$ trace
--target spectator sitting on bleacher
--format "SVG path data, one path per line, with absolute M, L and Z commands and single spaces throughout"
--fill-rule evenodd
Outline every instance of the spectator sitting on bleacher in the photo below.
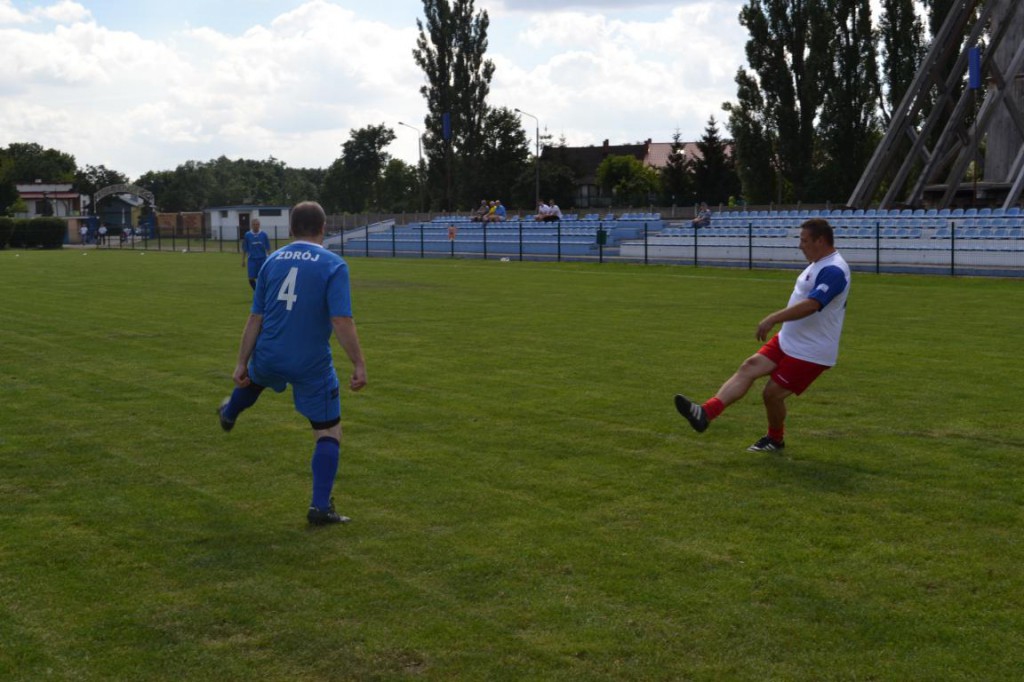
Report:
M 563 217 L 559 207 L 552 198 L 550 199 L 548 205 L 549 212 L 548 216 L 545 220 L 550 222 L 557 221 L 561 221 Z
M 480 206 L 478 208 L 474 213 L 472 217 L 472 222 L 482 222 L 490 211 L 490 207 L 486 200 L 481 200 Z
M 706 203 L 702 202 L 699 207 L 698 213 L 691 223 L 694 228 L 705 228 L 710 226 L 712 214 Z
M 485 222 L 503 222 L 506 220 L 507 212 L 500 200 L 496 200 L 493 204 L 488 215 L 484 219 Z
M 534 215 L 536 221 L 548 221 L 551 215 L 550 206 L 542 200 L 539 204 L 537 212 L 535 216 Z

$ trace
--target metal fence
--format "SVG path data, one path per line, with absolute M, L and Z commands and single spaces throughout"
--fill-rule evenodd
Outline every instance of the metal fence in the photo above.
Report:
M 406 258 L 452 258 L 521 261 L 582 261 L 752 268 L 798 268 L 806 264 L 797 246 L 800 228 L 758 228 L 753 222 L 742 228 L 693 229 L 668 226 L 664 222 L 628 224 L 618 221 L 588 224 L 569 222 L 549 224 L 520 221 L 495 225 L 462 223 L 457 227 L 436 222 L 405 225 L 385 223 L 328 234 L 324 246 L 347 257 Z M 877 223 L 873 227 L 856 230 L 836 229 L 836 245 L 854 270 L 873 272 L 1024 277 L 1024 239 L 1019 228 L 985 232 L 951 223 L 942 229 L 926 230 L 898 227 L 898 223 Z M 108 237 L 106 241 L 85 248 L 241 253 L 241 242 L 187 234 L 167 237 Z M 290 242 L 286 229 L 266 230 L 273 250 Z

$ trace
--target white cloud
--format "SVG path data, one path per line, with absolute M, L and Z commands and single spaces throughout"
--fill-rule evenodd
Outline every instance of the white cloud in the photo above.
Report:
M 216 30 L 187 15 L 180 31 L 143 37 L 132 30 L 112 30 L 75 2 L 54 3 L 32 16 L 16 9 L 10 0 L 0 0 L 0 145 L 31 141 L 73 153 L 80 164 L 103 164 L 131 175 L 217 157 L 278 158 L 293 166 L 328 167 L 353 129 L 382 123 L 394 127 L 397 137 L 389 152 L 411 162 L 417 158 L 416 133 L 396 125 L 401 120 L 421 128 L 426 106 L 419 90 L 425 79 L 412 58 L 421 3 L 402 0 L 411 8 L 401 15 L 372 22 L 357 4 L 311 0 L 256 25 L 243 22 Z M 734 73 L 743 60 L 744 34 L 735 19 L 742 0 L 706 0 L 678 3 L 664 11 L 607 15 L 574 10 L 492 15 L 489 56 L 497 66 L 489 100 L 493 106 L 519 107 L 536 115 L 555 137 L 564 133 L 569 144 L 628 143 L 651 137 L 666 142 L 677 127 L 691 140 L 698 136 L 711 113 L 721 119 L 720 104 L 735 96 Z M 532 136 L 533 120 L 523 119 Z
M 90 20 L 92 16 L 88 9 L 76 2 L 69 0 L 62 0 L 56 4 L 34 9 L 31 16 L 62 24 L 70 24 Z

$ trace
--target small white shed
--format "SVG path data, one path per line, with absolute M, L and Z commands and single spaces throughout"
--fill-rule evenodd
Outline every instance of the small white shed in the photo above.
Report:
M 233 206 L 213 207 L 206 209 L 212 240 L 236 240 L 249 229 L 252 220 L 259 219 L 261 228 L 272 239 L 287 239 L 289 232 L 290 207 L 282 206 L 239 205 Z

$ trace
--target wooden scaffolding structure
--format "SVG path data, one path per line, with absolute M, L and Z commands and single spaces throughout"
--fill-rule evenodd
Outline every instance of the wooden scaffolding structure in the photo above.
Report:
M 895 111 L 884 136 L 847 203 L 852 208 L 868 208 L 884 188 L 879 208 L 914 207 L 948 208 L 956 204 L 978 204 L 1008 207 L 1018 204 L 1024 187 L 1024 3 L 1019 0 L 960 0 L 953 4 L 902 102 Z M 967 88 L 971 48 L 982 48 L 980 62 L 981 88 Z

